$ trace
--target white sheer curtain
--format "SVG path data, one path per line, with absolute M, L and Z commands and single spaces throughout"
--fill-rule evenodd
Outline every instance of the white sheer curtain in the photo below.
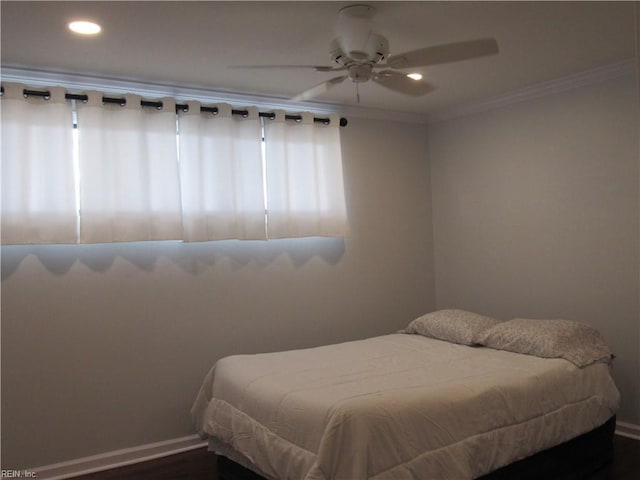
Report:
M 161 107 L 142 107 L 139 95 L 124 95 L 123 105 L 103 101 L 103 92 L 86 93 L 87 100 L 67 101 L 63 88 L 49 88 L 50 97 L 35 95 L 24 98 L 24 85 L 6 83 L 1 103 L 2 118 L 2 244 L 98 243 L 161 240 L 206 241 L 228 239 L 259 239 L 314 236 L 344 236 L 347 230 L 338 116 L 331 116 L 329 125 L 315 123 L 311 113 L 304 113 L 300 122 L 285 121 L 284 111 L 277 111 L 274 120 L 262 121 L 256 107 L 246 108 L 247 115 L 234 114 L 229 104 L 218 104 L 216 115 L 201 112 L 200 102 L 187 102 L 189 108 L 176 116 L 174 99 L 163 97 Z M 74 146 L 73 121 L 75 107 L 77 142 Z
M 77 218 L 74 179 L 72 123 L 72 111 L 70 103 L 65 100 L 65 91 L 61 88 L 50 88 L 50 99 L 35 96 L 24 99 L 23 93 L 25 85 L 8 83 L 3 85 L 4 94 L 0 103 L 2 115 L 1 163 L 2 169 L 2 244 L 13 244 L 77 243 Z
M 177 159 L 175 100 L 168 98 L 162 99 L 163 106 L 160 110 L 153 107 L 141 107 L 139 95 L 125 95 L 126 105 L 103 104 L 101 92 L 89 92 L 87 103 L 77 102 L 80 185 L 80 241 L 84 243 L 182 239 L 179 175 Z
M 231 106 L 226 104 L 217 105 L 218 111 L 217 115 L 201 112 L 199 102 L 188 102 L 188 111 L 179 113 L 178 119 L 183 218 L 185 241 L 202 241 L 224 239 L 265 239 L 265 213 L 261 145 L 261 126 L 257 108 L 249 107 L 247 116 L 232 115 Z
M 285 112 L 277 111 L 275 120 L 265 120 L 265 139 L 267 174 L 267 184 L 268 238 L 313 236 L 344 236 L 347 232 L 347 224 L 343 182 L 339 126 L 339 117 L 331 116 L 329 125 L 315 123 L 311 113 L 303 113 L 301 122 L 285 121 Z

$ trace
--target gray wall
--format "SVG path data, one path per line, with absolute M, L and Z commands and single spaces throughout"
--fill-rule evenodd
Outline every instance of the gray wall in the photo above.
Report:
M 437 308 L 461 307 L 505 319 L 516 317 L 543 318 L 564 318 L 583 321 L 600 329 L 618 357 L 613 372 L 623 397 L 619 419 L 639 424 L 640 408 L 639 209 L 638 93 L 634 74 L 621 78 L 430 126 L 429 135 L 433 202 Z
M 640 424 L 640 326 L 638 94 L 632 78 L 623 78 L 434 125 L 424 126 L 353 118 L 342 132 L 346 192 L 351 231 L 346 239 L 304 239 L 267 242 L 156 243 L 2 248 L 2 467 L 27 468 L 182 436 L 193 433 L 188 412 L 203 377 L 215 360 L 227 354 L 298 348 L 388 333 L 402 327 L 418 315 L 436 308 L 461 307 L 505 319 L 513 317 L 561 317 L 584 321 L 601 329 L 618 356 L 613 373 L 624 396 L 620 419 Z
M 342 132 L 344 172 L 351 231 L 346 239 L 304 239 L 267 242 L 155 243 L 74 246 L 2 247 L 2 468 L 32 467 L 192 434 L 189 410 L 204 376 L 215 360 L 227 354 L 298 348 L 389 333 L 405 326 L 412 318 L 434 309 L 430 185 L 424 125 L 353 119 Z

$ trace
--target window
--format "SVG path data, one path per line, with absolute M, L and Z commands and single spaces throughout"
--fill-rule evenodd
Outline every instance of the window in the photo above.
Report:
M 338 117 L 332 117 L 328 125 L 315 121 L 312 114 L 303 113 L 296 121 L 288 120 L 283 110 L 261 115 L 255 106 L 238 112 L 226 104 L 204 108 L 199 102 L 188 102 L 177 109 L 175 99 L 165 98 L 158 102 L 142 101 L 139 96 L 130 94 L 120 99 L 105 99 L 101 93 L 69 94 L 60 88 L 49 89 L 47 96 L 27 90 L 21 84 L 7 84 L 3 86 L 2 109 L 2 244 L 37 243 L 84 243 L 157 240 L 202 241 L 224 239 L 262 239 L 303 236 L 344 236 L 347 226 L 344 200 Z M 74 166 L 73 116 L 76 120 L 76 161 Z

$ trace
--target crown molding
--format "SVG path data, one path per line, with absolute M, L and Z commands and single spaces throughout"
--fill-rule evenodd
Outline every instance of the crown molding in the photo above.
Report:
M 229 91 L 215 90 L 194 86 L 178 86 L 174 85 L 68 72 L 34 69 L 8 65 L 1 68 L 0 75 L 1 81 L 22 83 L 34 87 L 62 86 L 73 93 L 80 93 L 89 90 L 96 90 L 109 94 L 133 93 L 149 99 L 169 96 L 179 101 L 193 100 L 203 103 L 228 103 L 238 107 L 252 105 L 265 109 L 281 109 L 293 113 L 305 111 L 311 111 L 317 114 L 338 114 L 342 116 L 417 123 L 426 123 L 427 117 L 423 114 L 348 106 L 321 102 L 294 102 L 282 97 L 249 94 Z
M 199 87 L 181 86 L 67 72 L 43 70 L 9 66 L 3 66 L 0 75 L 1 80 L 23 83 L 33 87 L 57 85 L 79 93 L 88 90 L 97 90 L 111 94 L 133 93 L 148 98 L 172 97 L 179 101 L 195 100 L 204 103 L 229 103 L 235 106 L 255 105 L 265 109 L 280 109 L 292 112 L 312 111 L 317 114 L 337 114 L 350 118 L 361 118 L 424 124 L 432 124 L 504 107 L 537 98 L 562 92 L 635 73 L 637 69 L 636 59 L 630 59 L 594 69 L 539 83 L 530 86 L 462 105 L 427 113 L 404 112 L 343 105 L 321 102 L 294 102 L 282 97 L 258 95 L 227 91 L 215 90 Z
M 285 99 L 277 97 L 263 96 L 226 91 L 187 86 L 183 87 L 169 84 L 146 82 L 128 79 L 75 73 L 69 72 L 45 70 L 7 66 L 3 66 L 0 75 L 3 81 L 19 82 L 34 87 L 49 87 L 53 85 L 63 87 L 74 93 L 80 93 L 90 90 L 97 90 L 104 93 L 115 95 L 129 93 L 139 95 L 146 98 L 158 98 L 170 96 L 179 101 L 191 100 L 208 103 L 230 103 L 236 105 L 258 104 L 267 108 L 300 110 L 303 104 L 290 102 Z M 325 109 L 319 113 L 336 113 L 335 110 Z
M 431 124 L 449 120 L 487 111 L 538 98 L 621 77 L 637 71 L 636 59 L 625 60 L 594 69 L 539 83 L 523 88 L 483 99 L 479 101 L 466 104 L 429 113 L 426 121 Z

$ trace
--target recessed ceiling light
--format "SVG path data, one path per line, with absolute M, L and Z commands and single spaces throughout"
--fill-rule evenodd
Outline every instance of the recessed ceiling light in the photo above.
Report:
M 101 26 L 93 22 L 87 21 L 74 21 L 68 24 L 68 28 L 72 31 L 79 34 L 86 35 L 93 35 L 98 34 L 101 30 Z
M 422 79 L 423 78 L 422 74 L 418 73 L 409 73 L 411 74 L 407 74 L 407 78 L 408 77 L 412 79 L 417 81 Z

